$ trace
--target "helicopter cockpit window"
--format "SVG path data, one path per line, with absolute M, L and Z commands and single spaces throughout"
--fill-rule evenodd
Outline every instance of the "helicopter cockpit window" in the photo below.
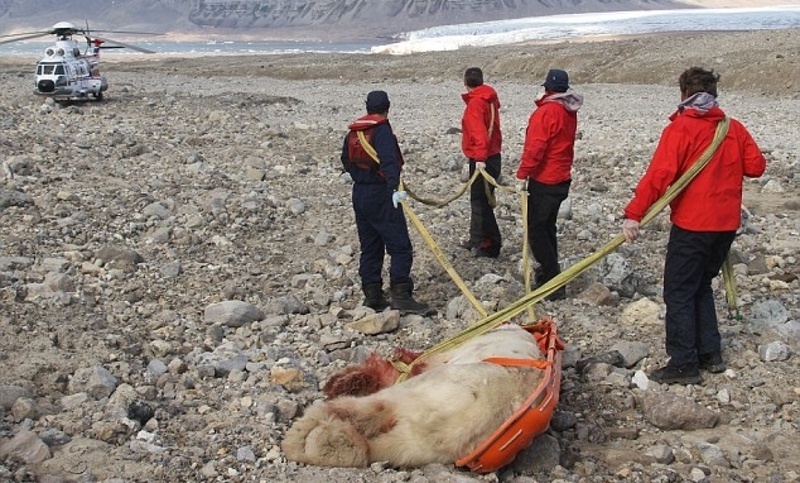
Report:
M 40 75 L 64 75 L 65 72 L 63 64 L 43 63 L 38 65 L 37 74 Z

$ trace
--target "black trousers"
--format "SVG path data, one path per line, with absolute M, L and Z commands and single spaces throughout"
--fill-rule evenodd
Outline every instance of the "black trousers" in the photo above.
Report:
M 479 177 L 470 187 L 470 200 L 471 212 L 469 238 L 470 244 L 475 247 L 480 247 L 492 251 L 499 251 L 502 244 L 501 234 L 495 216 L 494 209 L 490 206 L 486 191 L 486 184 L 483 177 Z M 501 175 L 501 154 L 488 157 L 485 164 L 487 173 L 496 179 Z M 469 159 L 469 172 L 470 178 L 475 172 L 475 159 Z M 496 187 L 489 185 L 490 193 L 494 193 Z
M 558 275 L 560 271 L 557 237 L 557 216 L 561 204 L 568 196 L 571 180 L 553 185 L 541 183 L 531 179 L 528 183 L 528 237 L 533 255 L 540 267 L 537 271 L 536 284 L 540 285 Z
M 717 232 L 697 232 L 689 231 L 673 225 L 670 232 L 664 269 L 664 299 L 666 306 L 666 352 L 670 357 L 669 366 L 698 366 L 698 356 L 710 354 L 721 350 L 721 340 L 711 282 L 718 275 L 735 237 L 735 231 Z
M 389 274 L 391 283 L 411 282 L 410 273 L 413 261 L 413 248 L 408 232 L 406 221 L 402 207 L 394 208 L 390 194 L 385 184 L 354 184 L 352 194 L 353 205 L 358 235 L 361 249 L 359 269 L 359 274 L 362 285 L 382 283 L 382 272 L 385 253 L 391 257 Z

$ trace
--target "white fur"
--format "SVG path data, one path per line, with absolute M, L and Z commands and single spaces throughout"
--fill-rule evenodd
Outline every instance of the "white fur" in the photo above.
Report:
M 315 465 L 332 466 L 365 466 L 376 461 L 386 461 L 395 466 L 419 466 L 435 462 L 450 463 L 468 454 L 502 425 L 510 415 L 523 404 L 542 378 L 542 370 L 528 368 L 506 367 L 481 361 L 491 356 L 515 358 L 543 359 L 534 337 L 518 326 L 509 324 L 482 335 L 453 350 L 427 358 L 426 372 L 366 397 L 342 397 L 326 402 L 316 402 L 287 432 L 282 446 L 288 459 Z

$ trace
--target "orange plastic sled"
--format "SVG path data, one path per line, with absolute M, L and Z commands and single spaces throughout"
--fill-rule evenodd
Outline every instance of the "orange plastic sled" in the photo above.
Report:
M 529 446 L 534 438 L 547 430 L 555 408 L 559 401 L 563 344 L 558 337 L 556 324 L 551 318 L 545 317 L 535 324 L 522 327 L 535 336 L 543 353 L 547 354 L 546 361 L 529 361 L 530 364 L 516 363 L 512 360 L 489 360 L 500 364 L 517 365 L 527 365 L 544 368 L 544 377 L 523 405 L 515 411 L 504 424 L 471 453 L 457 460 L 455 464 L 459 467 L 465 467 L 477 473 L 487 473 L 495 471 L 512 462 L 518 453 Z

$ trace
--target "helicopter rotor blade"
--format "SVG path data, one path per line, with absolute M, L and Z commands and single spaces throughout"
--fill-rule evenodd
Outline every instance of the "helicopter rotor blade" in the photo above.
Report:
M 121 47 L 127 48 L 143 53 L 152 54 L 156 52 L 154 51 L 140 47 L 130 44 L 119 41 L 106 38 L 97 38 L 104 43 L 114 44 Z M 109 47 L 114 47 L 113 45 Z
M 14 38 L 9 38 L 0 40 L 0 44 L 5 44 L 42 37 L 50 34 L 50 32 L 40 32 L 36 33 L 31 33 L 19 35 L 14 36 Z M 11 36 L 2 36 L 5 37 L 13 37 Z
M 103 30 L 93 29 L 93 33 L 101 33 L 124 34 L 148 35 L 163 35 L 162 33 L 152 32 L 135 31 L 117 30 Z
M 21 32 L 10 34 L 6 34 L 0 35 L 0 38 L 7 38 L 24 36 L 31 35 L 44 34 L 48 33 L 47 31 L 39 30 L 40 31 Z

